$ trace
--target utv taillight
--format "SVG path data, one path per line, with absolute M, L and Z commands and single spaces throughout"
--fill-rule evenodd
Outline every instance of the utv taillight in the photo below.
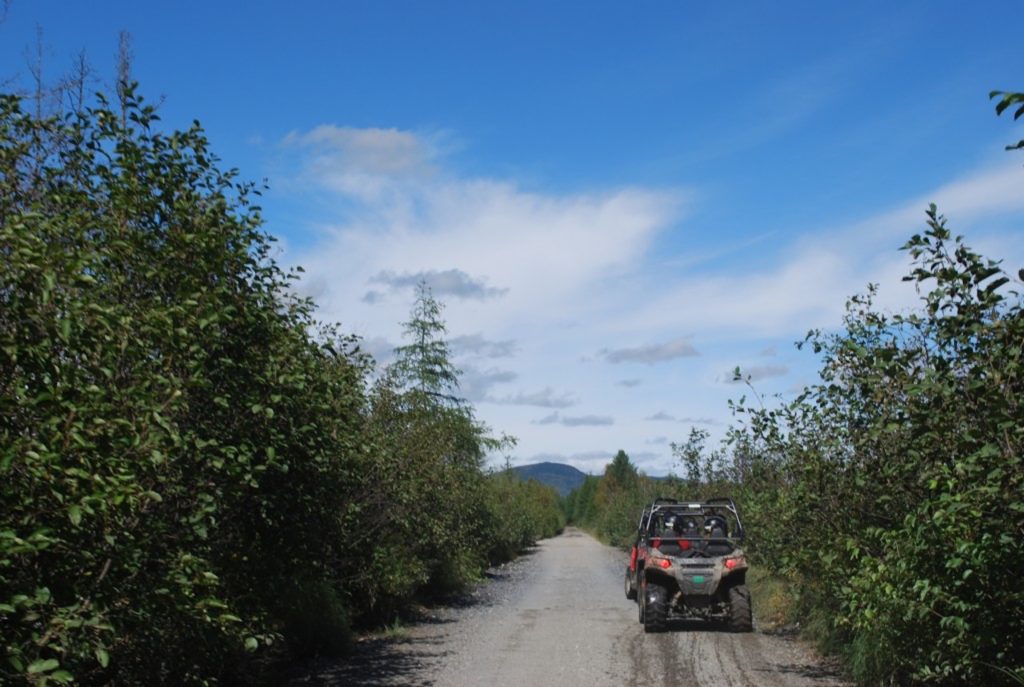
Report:
M 736 568 L 737 566 L 746 565 L 745 557 L 740 556 L 739 557 L 730 559 L 726 559 L 724 563 L 726 568 L 729 570 Z
M 665 569 L 669 568 L 671 566 L 671 562 L 667 559 L 661 559 L 658 563 L 659 566 Z

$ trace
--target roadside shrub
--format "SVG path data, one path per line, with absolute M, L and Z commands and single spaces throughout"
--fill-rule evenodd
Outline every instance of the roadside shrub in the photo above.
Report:
M 243 650 L 255 650 L 279 631 L 272 615 L 280 585 L 298 571 L 333 582 L 350 480 L 347 457 L 360 432 L 361 370 L 342 342 L 316 338 L 308 302 L 287 296 L 289 280 L 269 258 L 271 242 L 260 230 L 253 187 L 218 169 L 199 127 L 166 135 L 155 129 L 156 113 L 127 90 L 119 113 L 100 99 L 95 107 L 40 120 L 22 111 L 18 98 L 0 97 L 0 543 L 0 618 L 7 657 L 0 665 L 0 682 L 200 684 L 228 677 Z
M 928 213 L 928 228 L 905 245 L 913 261 L 909 277 L 923 294 L 921 310 L 892 316 L 874 310 L 870 293 L 850 300 L 843 333 L 812 333 L 806 342 L 823 355 L 822 382 L 780 409 L 750 411 L 746 444 L 769 468 L 745 484 L 754 501 L 773 490 L 777 493 L 758 505 L 757 522 L 768 530 L 783 524 L 791 540 L 802 544 L 768 558 L 777 569 L 793 575 L 809 602 L 812 616 L 831 618 L 826 640 L 841 645 L 856 678 L 864 684 L 916 682 L 953 685 L 974 683 L 1009 684 L 1011 674 L 1024 672 L 1024 658 L 1010 638 L 1024 634 L 1024 590 L 1014 569 L 1023 552 L 1024 510 L 1020 496 L 1024 480 L 1024 413 L 1022 409 L 1024 318 L 1021 295 L 998 263 L 981 257 L 952 235 L 933 206 Z
M 282 633 L 293 655 L 302 658 L 317 656 L 341 656 L 351 648 L 352 636 L 347 609 L 332 587 L 320 580 L 296 581 L 281 597 L 279 611 L 282 621 Z

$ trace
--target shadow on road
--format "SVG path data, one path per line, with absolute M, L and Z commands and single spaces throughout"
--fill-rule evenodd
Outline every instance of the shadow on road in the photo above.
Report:
M 354 654 L 344 659 L 320 659 L 301 666 L 301 677 L 295 677 L 287 683 L 290 687 L 298 687 L 302 685 L 315 685 L 321 687 L 378 687 L 408 685 L 412 687 L 430 687 L 434 684 L 431 679 L 419 677 L 425 667 L 445 657 L 449 652 L 443 649 L 444 638 L 407 639 L 375 638 L 359 642 Z
M 515 562 L 492 568 L 485 572 L 485 583 L 475 585 L 469 590 L 435 597 L 401 614 L 401 623 L 409 628 L 408 633 L 395 636 L 370 636 L 357 641 L 351 655 L 341 658 L 309 660 L 291 667 L 284 682 L 291 687 L 314 685 L 318 687 L 390 687 L 395 686 L 430 687 L 435 683 L 429 676 L 431 667 L 439 665 L 452 653 L 445 648 L 446 637 L 442 634 L 416 632 L 415 627 L 442 626 L 457 622 L 457 615 L 466 609 L 491 607 L 497 603 L 497 590 L 512 584 L 530 558 L 539 551 L 539 547 L 531 547 L 521 552 Z

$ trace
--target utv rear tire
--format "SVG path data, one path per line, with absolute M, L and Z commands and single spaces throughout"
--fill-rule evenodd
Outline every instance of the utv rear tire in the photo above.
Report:
M 625 595 L 628 600 L 637 600 L 637 591 L 632 579 L 629 568 L 627 566 L 625 574 Z
M 734 632 L 751 632 L 753 628 L 751 600 L 749 591 L 745 585 L 737 585 L 730 588 L 728 592 L 729 600 L 729 628 Z
M 662 632 L 666 629 L 668 610 L 668 590 L 663 586 L 656 584 L 647 584 L 642 603 L 645 607 L 643 615 L 644 630 L 648 633 Z

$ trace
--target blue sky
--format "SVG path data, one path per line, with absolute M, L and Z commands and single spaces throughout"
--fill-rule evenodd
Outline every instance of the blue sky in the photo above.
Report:
M 307 269 L 301 288 L 320 303 L 320 316 L 362 336 L 383 361 L 399 339 L 416 278 L 427 278 L 442 301 L 465 387 L 483 421 L 520 439 L 512 463 L 557 460 L 597 473 L 620 447 L 650 474 L 663 474 L 674 467 L 669 446 L 697 426 L 719 437 L 731 420 L 726 402 L 745 391 L 728 380 L 738 364 L 752 375 L 759 394 L 786 396 L 815 377 L 816 360 L 793 346 L 811 327 L 837 327 L 845 298 L 879 281 L 881 306 L 895 310 L 912 306 L 915 294 L 899 281 L 907 266 L 897 247 L 923 226 L 924 209 L 933 200 L 971 244 L 1013 269 L 1024 264 L 1024 157 L 1002 151 L 1024 133 L 1007 118 L 996 118 L 986 93 L 993 89 L 1022 90 L 1024 2 L 750 2 L 744 3 L 622 2 L 68 2 L 12 0 L 0 28 L 0 84 L 24 85 L 38 27 L 42 33 L 45 73 L 56 78 L 81 49 L 108 83 L 121 29 L 133 36 L 133 73 L 170 128 L 201 120 L 224 164 L 271 185 L 264 202 L 267 230 L 280 238 L 280 261 Z

